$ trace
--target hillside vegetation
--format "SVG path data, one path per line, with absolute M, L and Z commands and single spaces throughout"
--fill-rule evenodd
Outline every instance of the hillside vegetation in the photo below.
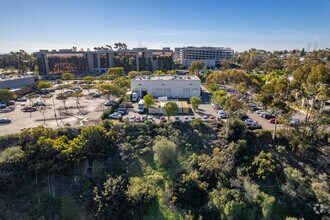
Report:
M 0 219 L 183 219 L 325 219 L 329 218 L 330 197 L 329 190 L 329 133 L 309 129 L 304 126 L 281 130 L 273 142 L 270 132 L 259 130 L 251 132 L 239 120 L 232 120 L 227 138 L 224 125 L 220 122 L 205 124 L 198 120 L 194 120 L 188 123 L 166 123 L 158 125 L 153 122 L 114 124 L 106 119 L 101 125 L 76 129 L 68 127 L 55 130 L 42 127 L 26 129 L 16 136 L 5 136 L 1 138 L 0 171 Z

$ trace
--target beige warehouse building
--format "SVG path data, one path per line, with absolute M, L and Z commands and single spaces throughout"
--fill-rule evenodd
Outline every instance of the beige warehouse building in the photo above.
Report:
M 146 94 L 150 94 L 154 97 L 161 97 L 165 96 L 169 98 L 190 98 L 191 96 L 195 96 L 200 97 L 201 93 L 201 80 L 195 75 L 157 75 L 153 76 L 138 76 L 131 80 L 131 91 L 137 93 L 140 99 Z

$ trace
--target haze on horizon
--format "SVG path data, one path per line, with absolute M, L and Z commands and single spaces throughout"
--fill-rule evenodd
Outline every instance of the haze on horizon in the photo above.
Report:
M 0 0 L 0 53 L 5 53 L 22 49 L 32 53 L 41 49 L 62 49 L 75 47 L 85 49 L 120 42 L 126 43 L 129 48 L 141 46 L 151 48 L 193 46 L 217 46 L 230 47 L 237 51 L 247 50 L 251 48 L 270 50 L 286 50 L 306 48 L 308 43 L 317 44 L 319 49 L 330 48 L 330 0 L 293 0 L 289 1 L 283 0 L 274 1 L 252 0 L 248 2 L 243 0 L 225 1 L 210 0 L 158 1 L 147 0 L 143 1 L 128 0 L 124 2 L 119 0 L 99 0 L 95 1 L 83 0 L 60 0 L 54 1 L 32 0 Z

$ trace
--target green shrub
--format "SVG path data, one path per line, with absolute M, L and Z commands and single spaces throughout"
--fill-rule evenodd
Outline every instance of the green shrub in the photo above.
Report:
M 176 161 L 177 156 L 177 152 L 176 148 L 177 148 L 176 144 L 174 142 L 170 141 L 163 137 L 153 145 L 153 151 L 155 152 L 155 156 L 154 154 L 155 159 L 161 166 L 166 167 L 170 165 L 175 161 Z
M 102 117 L 101 115 L 102 120 L 104 120 L 108 119 L 110 114 L 114 113 L 114 110 L 118 108 L 121 103 L 123 102 L 124 98 L 125 97 L 121 97 L 114 105 L 108 108 L 103 112 Z
M 17 145 L 18 139 L 18 135 L 16 134 L 12 134 L 8 135 L 0 136 L 0 150 L 1 150 L 7 147 Z

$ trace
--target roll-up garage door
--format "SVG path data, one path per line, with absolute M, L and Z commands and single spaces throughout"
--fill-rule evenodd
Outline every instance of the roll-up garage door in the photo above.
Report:
M 163 88 L 156 88 L 154 94 L 155 97 L 159 97 L 163 96 Z
M 189 98 L 190 96 L 190 88 L 183 88 L 183 98 Z
M 171 89 L 169 88 L 165 88 L 164 91 L 164 96 L 169 97 L 171 97 Z

